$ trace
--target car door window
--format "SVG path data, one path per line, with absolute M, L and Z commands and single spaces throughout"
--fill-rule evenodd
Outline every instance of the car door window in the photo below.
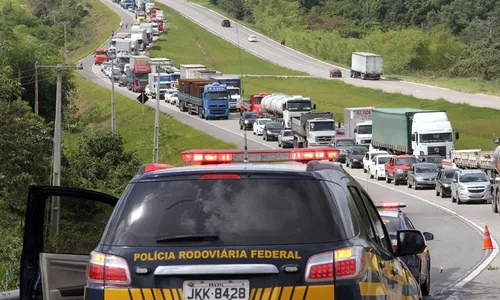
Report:
M 405 216 L 404 220 L 405 220 L 406 225 L 408 229 L 415 229 L 415 227 L 412 223 L 409 218 Z
M 441 179 L 442 173 L 443 172 L 439 171 L 436 177 L 437 179 Z
M 370 238 L 376 243 L 378 243 L 376 236 L 375 230 L 373 226 L 370 221 L 370 218 L 364 206 L 363 201 L 356 187 L 350 186 L 348 188 L 356 206 L 359 212 L 363 223 L 363 227 L 366 228 Z

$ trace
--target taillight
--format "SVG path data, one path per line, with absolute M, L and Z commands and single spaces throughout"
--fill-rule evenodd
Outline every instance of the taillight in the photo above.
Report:
M 391 238 L 392 244 L 395 251 L 397 251 L 397 238 Z
M 93 251 L 91 254 L 87 269 L 87 283 L 90 284 L 102 286 L 129 286 L 131 283 L 131 278 L 128 263 L 124 258 L 112 255 L 105 254 Z
M 305 278 L 306 282 L 324 282 L 336 280 L 345 280 L 356 279 L 363 276 L 365 270 L 364 251 L 361 247 L 350 247 L 348 248 L 338 249 L 333 252 L 326 252 L 314 255 L 310 257 L 306 265 L 306 269 Z

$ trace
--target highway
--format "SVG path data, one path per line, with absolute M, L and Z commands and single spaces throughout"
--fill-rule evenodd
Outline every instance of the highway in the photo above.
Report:
M 359 170 L 348 170 L 370 194 L 374 201 L 390 201 L 405 202 L 407 206 L 405 210 L 419 230 L 432 232 L 435 236 L 435 240 L 428 243 L 432 257 L 432 276 L 431 291 L 433 296 L 427 299 L 444 299 L 452 293 L 454 287 L 461 287 L 486 266 L 483 260 L 488 258 L 482 248 L 482 234 L 473 222 L 481 225 L 485 222 L 490 226 L 490 232 L 500 232 L 500 225 L 497 220 L 497 216 L 492 213 L 490 205 L 465 205 L 458 207 L 449 200 L 436 197 L 432 191 L 415 191 L 407 189 L 406 186 L 395 186 L 371 179 Z M 244 144 L 243 131 L 239 130 L 238 121 L 238 114 L 233 114 L 229 120 L 207 121 L 195 116 L 180 112 L 178 108 L 161 101 L 161 111 L 196 129 L 202 130 L 215 137 L 243 148 Z M 102 74 L 99 66 L 93 66 L 93 60 L 90 56 L 82 60 L 84 67 L 81 73 L 90 80 L 106 88 L 111 86 L 109 79 Z M 267 142 L 247 131 L 248 149 L 278 149 L 276 142 Z M 108 0 L 100 0 L 118 13 L 124 22 L 133 23 L 133 15 L 122 9 L 117 5 Z M 115 91 L 130 98 L 134 102 L 138 94 L 132 93 L 124 87 L 119 87 L 116 83 Z M 151 108 L 155 108 L 155 100 L 152 99 L 145 104 Z M 121 132 L 119 126 L 116 131 Z
M 279 43 L 240 24 L 236 26 L 236 22 L 231 19 L 231 28 L 224 28 L 220 25 L 222 20 L 227 18 L 211 10 L 196 4 L 182 0 L 156 0 L 176 10 L 189 19 L 213 33 L 257 56 L 282 66 L 308 73 L 312 76 L 323 78 L 329 78 L 329 71 L 333 68 L 340 68 L 343 73 L 343 80 L 347 83 L 357 86 L 378 89 L 388 92 L 409 95 L 419 98 L 435 100 L 441 98 L 454 103 L 466 103 L 474 106 L 500 109 L 500 97 L 491 96 L 480 94 L 471 94 L 454 91 L 449 89 L 422 84 L 403 81 L 392 80 L 366 81 L 350 78 L 347 70 L 319 60 L 288 47 L 282 47 Z M 247 41 L 250 34 L 258 36 L 258 42 L 252 43 Z

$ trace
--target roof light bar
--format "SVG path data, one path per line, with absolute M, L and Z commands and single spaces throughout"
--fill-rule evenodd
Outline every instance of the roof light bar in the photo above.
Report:
M 400 203 L 377 203 L 375 204 L 376 208 L 405 208 L 406 206 L 406 204 L 404 203 L 398 202 Z
M 248 150 L 247 153 L 248 162 L 252 163 L 259 162 L 287 162 L 289 161 L 306 162 L 314 160 L 323 160 L 336 161 L 338 157 L 340 150 L 332 148 L 308 148 L 304 149 L 260 150 Z M 239 150 L 190 150 L 182 153 L 183 162 L 191 163 L 220 164 L 245 161 L 245 151 Z
M 139 174 L 142 174 L 156 171 L 161 170 L 172 168 L 173 168 L 176 166 L 165 164 L 149 163 L 151 164 L 145 164 L 141 166 L 139 170 Z

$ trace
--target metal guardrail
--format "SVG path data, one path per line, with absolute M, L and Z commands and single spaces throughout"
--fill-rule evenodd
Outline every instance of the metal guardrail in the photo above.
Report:
M 0 300 L 19 300 L 20 298 L 20 294 L 19 289 L 17 290 L 8 291 L 4 292 L 0 292 Z

